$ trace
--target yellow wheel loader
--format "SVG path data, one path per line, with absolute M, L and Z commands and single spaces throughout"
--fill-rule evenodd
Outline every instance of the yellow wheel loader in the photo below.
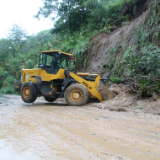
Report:
M 58 98 L 62 98 L 64 97 L 67 104 L 69 105 L 80 106 L 86 104 L 89 100 L 89 99 L 93 97 L 96 98 L 101 101 L 105 100 L 104 96 L 103 98 L 104 93 L 99 93 L 98 88 L 100 84 L 100 75 L 96 73 L 76 73 L 76 74 L 71 72 L 67 69 L 70 61 L 70 63 L 75 63 L 75 61 L 73 56 L 74 55 L 63 52 L 56 50 L 52 50 L 54 51 L 42 51 L 39 55 L 39 61 L 38 68 L 36 69 L 22 69 L 21 76 L 21 81 L 19 82 L 15 82 L 14 84 L 14 88 L 16 91 L 21 93 L 21 96 L 24 102 L 29 103 L 31 103 L 35 101 L 38 95 L 43 96 L 46 101 L 51 102 L 55 101 Z M 105 89 L 102 90 L 105 92 Z

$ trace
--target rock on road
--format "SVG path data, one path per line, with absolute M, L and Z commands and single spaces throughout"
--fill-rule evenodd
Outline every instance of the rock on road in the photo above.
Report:
M 68 106 L 63 101 L 57 101 L 53 103 L 48 103 L 43 100 L 43 98 L 38 98 L 36 102 L 32 104 L 26 104 L 21 100 L 20 96 L 12 95 L 0 95 L 0 160 L 55 160 L 93 160 L 160 160 L 160 116 L 156 115 L 121 112 L 113 112 L 92 107 L 92 103 L 82 107 Z

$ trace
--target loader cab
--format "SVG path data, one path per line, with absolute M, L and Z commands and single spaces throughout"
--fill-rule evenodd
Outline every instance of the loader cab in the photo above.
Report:
M 52 74 L 56 74 L 59 70 L 60 68 L 64 69 L 68 68 L 69 61 L 72 59 L 73 59 L 73 55 L 58 51 L 42 51 L 39 55 L 39 59 L 38 68 L 42 68 L 46 70 L 46 72 Z

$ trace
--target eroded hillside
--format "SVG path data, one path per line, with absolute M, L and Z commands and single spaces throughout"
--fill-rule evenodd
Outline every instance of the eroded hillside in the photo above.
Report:
M 157 41 L 153 42 L 160 44 L 159 37 L 159 29 L 157 33 L 157 29 L 158 26 L 159 28 L 159 21 L 158 19 L 158 23 L 155 23 L 155 25 L 149 26 L 146 25 L 147 22 L 154 23 L 152 22 L 154 6 L 157 2 L 158 1 L 152 0 L 146 2 L 141 9 L 142 12 L 141 12 L 140 16 L 130 21 L 126 22 L 124 26 L 121 26 L 116 29 L 109 34 L 103 31 L 100 33 L 91 38 L 90 41 L 92 45 L 91 50 L 92 51 L 88 53 L 89 61 L 89 66 L 87 67 L 87 71 L 92 72 L 98 71 L 102 72 L 105 77 L 110 74 L 110 72 L 117 76 L 121 76 L 125 74 L 127 70 L 123 69 L 122 70 L 123 58 L 124 54 L 130 45 L 131 46 L 135 45 L 139 51 L 141 46 L 139 41 L 137 40 L 144 39 L 142 40 L 151 43 L 154 38 L 153 34 L 156 32 Z M 148 33 L 143 38 L 143 33 L 139 33 L 143 31 Z M 144 46 L 143 44 L 142 47 Z

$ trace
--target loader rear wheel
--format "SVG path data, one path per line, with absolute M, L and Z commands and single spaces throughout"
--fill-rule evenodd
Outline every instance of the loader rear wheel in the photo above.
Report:
M 48 97 L 44 96 L 44 99 L 49 102 L 54 102 L 57 98 Z
M 29 103 L 30 103 L 34 102 L 37 98 L 38 94 L 38 90 L 35 84 L 31 82 L 26 82 L 22 85 L 21 92 L 21 96 L 24 102 Z
M 87 103 L 89 99 L 89 97 L 88 90 L 80 84 L 73 84 L 69 86 L 66 90 L 64 94 L 65 100 L 68 105 L 75 106 L 81 106 Z

